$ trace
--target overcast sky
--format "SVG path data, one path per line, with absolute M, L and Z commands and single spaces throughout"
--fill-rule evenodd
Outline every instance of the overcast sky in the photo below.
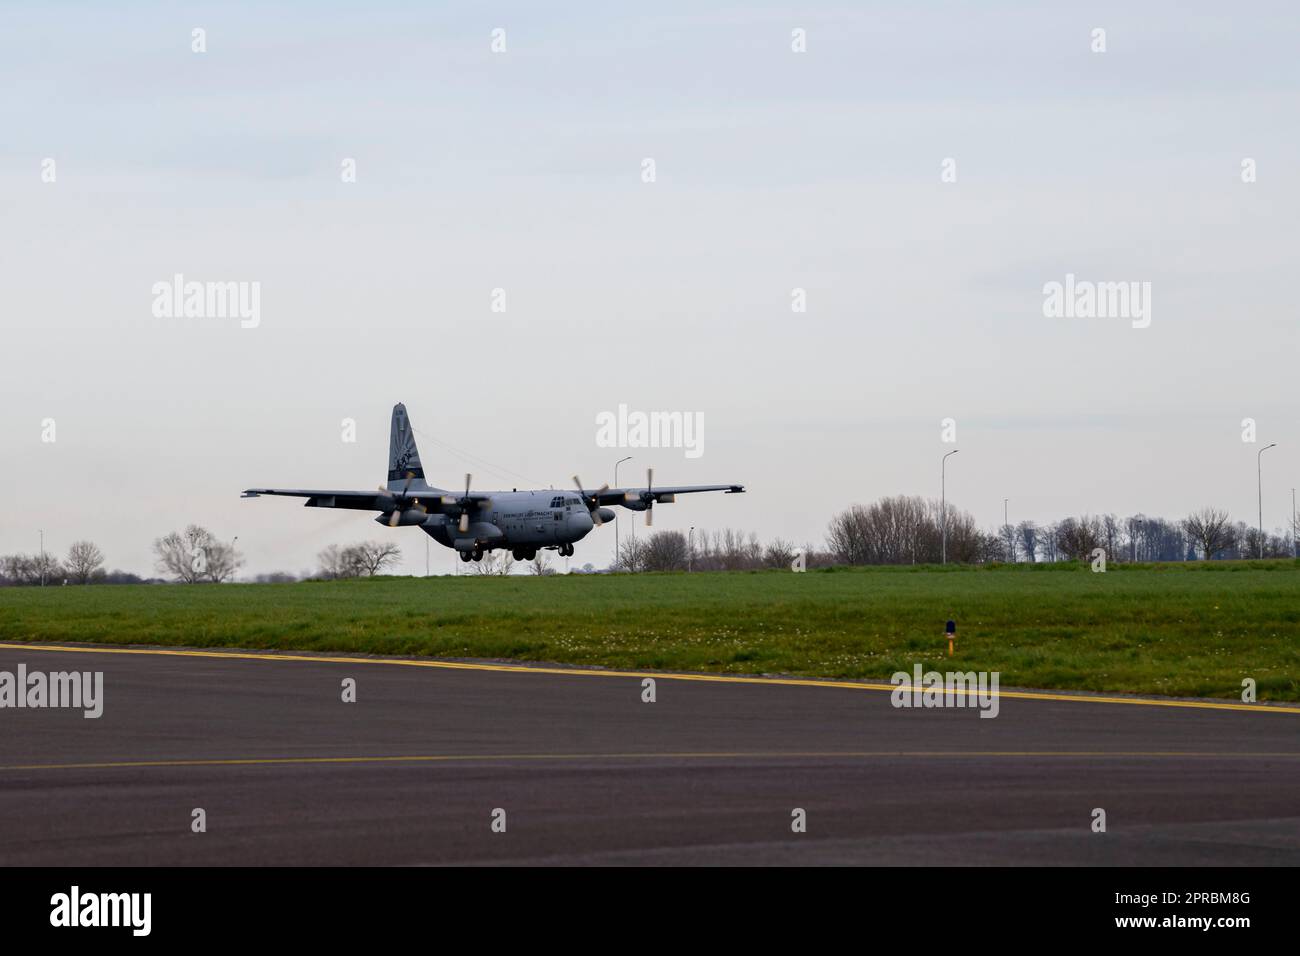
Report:
M 249 572 L 309 570 L 321 546 L 393 535 L 405 549 L 404 571 L 424 572 L 424 534 L 377 527 L 368 513 L 307 510 L 291 499 L 240 500 L 249 485 L 372 489 L 385 478 L 390 406 L 406 402 L 431 483 L 457 487 L 471 469 L 477 489 L 609 481 L 619 457 L 621 484 L 641 483 L 650 464 L 659 483 L 744 482 L 747 496 L 697 496 L 656 510 L 656 528 L 730 528 L 819 542 L 834 510 L 892 493 L 939 495 L 941 454 L 960 447 L 948 467 L 948 498 L 992 528 L 1009 496 L 1012 521 L 1094 513 L 1181 515 L 1211 502 L 1255 522 L 1257 450 L 1264 446 L 1264 525 L 1283 527 L 1300 474 L 1296 277 L 1300 212 L 1300 13 L 1293 3 L 886 4 L 519 4 L 51 4 L 0 5 L 0 554 L 95 539 L 113 567 L 152 573 L 152 539 L 194 521 L 239 544 Z M 596 415 L 620 406 L 703 415 L 704 451 L 598 448 Z M 260 283 L 260 322 L 155 316 L 153 285 L 180 273 L 188 280 Z M 1072 273 L 1080 280 L 1151 283 L 1149 328 L 1122 318 L 1045 317 L 1043 287 Z M 578 544 L 576 562 L 607 563 L 614 533 L 605 527 Z M 450 571 L 455 554 L 433 544 L 433 570 Z M 1257 420 L 1259 444 L 1242 443 L 1245 417 Z M 956 446 L 940 441 L 945 417 L 957 420 Z M 356 419 L 356 443 L 342 441 L 342 419 Z M 807 311 L 792 311 L 792 289 L 806 289 Z M 192 52 L 194 28 L 206 30 L 206 53 Z M 505 289 L 506 312 L 492 311 L 493 289 Z

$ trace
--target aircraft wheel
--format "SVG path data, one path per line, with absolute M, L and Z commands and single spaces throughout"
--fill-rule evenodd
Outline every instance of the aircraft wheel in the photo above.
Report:
M 460 561 L 468 563 L 471 559 L 471 554 L 467 551 L 461 551 L 459 552 Z
M 537 555 L 537 550 L 534 548 L 529 548 L 525 553 L 524 560 L 531 561 L 535 559 Z
M 519 561 L 528 560 L 527 556 L 527 552 L 521 549 L 513 549 L 511 553 L 515 561 Z
M 485 553 L 480 549 L 476 548 L 472 553 L 472 559 L 477 562 L 481 562 Z

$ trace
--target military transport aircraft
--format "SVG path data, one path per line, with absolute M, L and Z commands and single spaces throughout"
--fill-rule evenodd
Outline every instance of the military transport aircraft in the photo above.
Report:
M 575 475 L 573 479 L 578 493 L 543 490 L 472 492 L 470 475 L 466 474 L 463 494 L 428 486 L 405 406 L 399 402 L 392 411 L 387 485 L 374 491 L 259 488 L 244 491 L 242 497 L 275 495 L 307 498 L 306 507 L 381 511 L 375 520 L 390 527 L 417 525 L 438 543 L 456 549 L 462 561 L 479 560 L 492 549 L 509 548 L 516 560 L 532 560 L 540 549 L 553 549 L 565 556 L 574 554 L 574 544 L 596 527 L 614 519 L 615 513 L 604 505 L 618 505 L 633 511 L 645 511 L 647 525 L 652 525 L 653 505 L 672 503 L 678 494 L 713 491 L 743 493 L 744 487 L 737 484 L 653 487 L 653 469 L 648 470 L 646 488 L 610 488 L 606 485 L 589 494 Z

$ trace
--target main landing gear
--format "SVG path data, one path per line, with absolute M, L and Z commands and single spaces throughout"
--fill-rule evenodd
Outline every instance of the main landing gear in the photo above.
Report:
M 574 546 L 571 542 L 567 544 L 562 544 L 558 549 L 558 555 L 565 557 L 571 557 L 574 553 Z
M 533 561 L 536 557 L 538 551 L 534 548 L 517 548 L 512 550 L 512 556 L 517 561 Z
M 460 560 L 467 563 L 471 560 L 478 562 L 482 560 L 484 555 L 483 549 L 479 547 L 475 547 L 472 551 L 467 551 L 463 550 L 459 552 Z

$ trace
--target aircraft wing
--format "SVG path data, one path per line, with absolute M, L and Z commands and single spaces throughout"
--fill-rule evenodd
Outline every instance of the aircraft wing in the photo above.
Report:
M 306 497 L 305 507 L 336 508 L 362 510 L 384 511 L 388 509 L 391 499 L 374 491 L 302 489 L 255 488 L 245 490 L 240 497 L 249 498 L 265 495 L 299 497 Z
M 265 495 L 299 497 L 307 497 L 304 507 L 332 508 L 386 512 L 393 509 L 395 500 L 416 501 L 430 513 L 459 512 L 455 504 L 444 505 L 443 498 L 447 493 L 437 489 L 425 488 L 411 488 L 403 495 L 397 492 L 391 495 L 369 491 L 345 490 L 253 488 L 245 490 L 240 497 L 249 498 Z M 471 501 L 478 503 L 490 500 L 490 496 L 482 493 L 472 493 L 467 497 Z
M 658 503 L 666 498 L 671 501 L 674 495 L 703 492 L 720 491 L 727 493 L 742 493 L 746 490 L 743 485 L 733 484 L 711 485 L 635 487 L 608 489 L 598 495 L 600 505 L 618 505 L 630 500 L 639 500 L 646 492 L 651 492 Z M 596 497 L 595 492 L 590 495 Z

